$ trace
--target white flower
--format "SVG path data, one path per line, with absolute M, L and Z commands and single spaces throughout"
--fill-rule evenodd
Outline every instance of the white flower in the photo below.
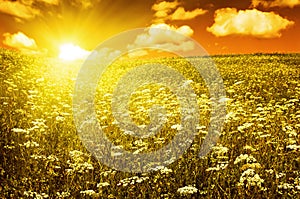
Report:
M 280 185 L 278 185 L 279 190 L 280 189 L 286 189 L 284 190 L 290 189 L 294 189 L 294 186 L 288 183 L 284 183 Z
M 253 125 L 253 123 L 244 123 L 244 124 L 238 127 L 238 131 L 243 132 L 241 131 L 245 131 L 243 130 L 246 129 Z
M 182 87 L 184 88 L 191 84 L 193 81 L 194 80 L 187 80 L 183 83 Z
M 300 151 L 300 145 L 298 145 L 292 144 L 294 145 L 290 145 L 286 146 L 287 149 L 294 150 L 298 150 L 299 149 Z
M 98 189 L 100 187 L 104 187 L 109 186 L 111 185 L 107 182 L 100 182 L 102 183 L 98 183 L 97 185 Z
M 117 186 L 121 186 L 126 187 L 124 186 L 132 185 L 136 183 L 143 183 L 141 182 L 145 181 L 149 179 L 149 177 L 145 177 L 133 176 L 134 177 L 127 178 L 120 180 L 120 181 L 117 185 Z
M 65 118 L 61 116 L 56 116 L 56 121 L 59 121 L 60 122 L 65 120 Z
M 242 186 L 240 187 L 246 186 L 246 188 L 256 186 L 262 188 L 262 186 L 261 186 L 264 181 L 265 180 L 261 179 L 259 175 L 255 173 L 255 170 L 253 169 L 246 169 L 242 174 L 239 181 L 238 186 Z
M 37 142 L 33 141 L 28 141 L 24 143 L 23 142 L 23 146 L 27 147 L 25 148 L 35 147 L 39 147 L 39 144 Z
M 70 193 L 68 192 L 60 192 L 62 193 L 56 192 L 56 195 L 60 198 L 66 198 L 70 196 Z
M 188 186 L 182 187 L 177 190 L 177 191 L 180 195 L 184 195 L 185 196 L 193 194 L 198 192 L 198 189 L 196 187 L 189 185 Z
M 244 150 L 255 151 L 257 150 L 255 149 L 251 146 L 247 145 L 243 147 Z
M 171 128 L 174 129 L 178 130 L 182 130 L 182 128 L 183 128 L 181 124 L 174 124 L 176 125 L 172 125 Z
M 85 191 L 80 191 L 81 194 L 85 195 L 92 196 L 96 195 L 96 192 L 93 190 L 83 190 Z
M 27 131 L 23 129 L 19 128 L 13 128 L 12 131 L 16 133 L 26 133 Z
M 173 172 L 173 170 L 168 168 L 164 166 L 155 166 L 157 167 L 153 168 L 153 171 L 160 171 L 161 174 L 168 174 Z
M 217 164 L 216 167 L 210 167 L 207 169 L 205 170 L 208 171 L 217 171 L 226 169 L 228 165 L 228 163 L 220 163 L 222 164 Z
M 246 154 L 242 154 L 236 158 L 234 162 L 234 164 L 237 164 L 241 162 L 246 161 L 246 163 L 253 163 L 258 161 L 251 155 Z
M 219 146 L 214 146 L 213 148 L 212 146 L 213 152 L 214 153 L 218 155 L 222 155 L 226 154 L 229 150 L 227 147 Z

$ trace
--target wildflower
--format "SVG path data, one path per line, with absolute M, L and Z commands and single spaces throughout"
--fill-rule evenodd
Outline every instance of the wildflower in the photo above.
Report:
M 282 189 L 286 189 L 284 190 L 290 189 L 294 189 L 294 186 L 292 184 L 286 183 L 284 183 L 277 186 L 279 187 L 277 188 Z
M 267 169 L 264 171 L 270 174 L 273 174 L 274 172 L 274 170 L 272 169 Z
M 32 158 L 36 160 L 37 159 L 43 159 L 43 160 L 47 158 L 45 155 L 38 155 L 34 154 L 30 156 Z
M 176 125 L 172 125 L 171 128 L 174 129 L 178 130 L 182 130 L 182 128 L 183 128 L 181 124 L 174 124 Z
M 5 145 L 4 148 L 7 149 L 14 149 L 16 147 L 12 145 Z
M 65 118 L 61 116 L 56 116 L 56 121 L 61 122 L 65 120 Z
M 40 194 L 36 192 L 30 191 L 24 191 L 24 195 L 29 197 L 38 199 L 49 198 L 49 195 L 45 193 L 42 193 Z
M 198 192 L 198 189 L 196 187 L 189 185 L 188 186 L 182 187 L 177 190 L 178 193 L 183 196 L 191 195 Z
M 112 150 L 111 155 L 113 157 L 121 156 L 123 153 L 119 152 L 113 152 Z
M 183 83 L 182 87 L 185 88 L 193 82 L 193 80 L 187 80 Z
M 204 125 L 200 126 L 198 123 L 196 126 L 197 131 L 198 130 L 206 129 L 206 126 L 202 126 Z
M 278 179 L 283 177 L 287 175 L 284 173 L 279 173 L 277 174 L 276 175 L 277 180 Z
M 163 174 L 168 174 L 173 172 L 173 170 L 166 167 L 162 167 L 164 168 L 160 169 L 160 173 Z
M 56 194 L 58 197 L 59 198 L 66 198 L 70 196 L 70 192 L 63 192 L 59 193 L 61 192 L 56 192 Z
M 261 138 L 271 137 L 271 134 L 265 134 L 263 135 L 258 136 Z
M 258 163 L 254 163 L 248 164 L 249 163 L 245 164 L 241 167 L 241 170 L 245 170 L 250 168 L 253 169 L 257 169 L 261 168 L 261 165 Z
M 72 150 L 74 151 L 70 151 L 69 154 L 75 161 L 80 161 L 83 159 L 81 157 L 85 154 L 83 152 L 76 150 Z
M 286 148 L 292 150 L 300 150 L 300 145 L 298 145 L 292 144 L 294 145 L 287 145 Z
M 208 171 L 217 171 L 226 169 L 228 165 L 228 161 L 224 161 L 226 162 L 218 162 L 215 167 L 210 167 L 207 169 L 205 170 Z
M 73 172 L 84 173 L 94 169 L 93 165 L 87 162 L 85 162 L 84 157 L 85 154 L 83 152 L 75 150 L 71 151 L 69 153 L 72 158 L 73 162 L 72 163 L 69 159 L 67 162 L 69 165 L 70 169 L 66 169 L 67 173 L 68 173 L 72 174 Z
M 81 194 L 89 196 L 96 196 L 97 195 L 95 191 L 93 190 L 83 190 L 85 191 L 80 191 Z
M 219 146 L 214 146 L 213 149 L 213 153 L 217 154 L 218 155 L 222 155 L 226 154 L 229 150 L 227 147 Z
M 242 174 L 239 181 L 238 186 L 244 187 L 245 186 L 247 188 L 255 186 L 262 188 L 262 184 L 264 181 L 265 180 L 261 179 L 259 175 L 255 173 L 255 170 L 251 169 L 246 169 Z
M 293 138 L 288 138 L 284 140 L 286 141 L 285 142 L 289 145 L 294 145 L 298 142 Z
M 133 176 L 134 177 L 127 178 L 120 180 L 120 181 L 117 185 L 117 186 L 121 186 L 125 187 L 129 185 L 132 185 L 136 183 L 143 183 L 141 182 L 145 181 L 149 179 L 149 177 L 145 177 Z
M 173 170 L 168 168 L 164 166 L 157 166 L 151 170 L 156 171 L 160 171 L 161 174 L 168 174 L 173 172 Z
M 19 128 L 14 128 L 13 127 L 12 132 L 19 133 L 26 133 L 27 131 L 23 129 Z
M 101 182 L 97 184 L 97 188 L 102 187 L 106 187 L 111 185 L 107 182 Z
M 243 130 L 246 129 L 253 125 L 253 123 L 244 123 L 244 124 L 238 127 L 238 131 L 243 132 L 241 131 L 245 131 Z
M 47 158 L 49 162 L 53 162 L 58 161 L 58 159 L 54 154 L 53 156 L 52 154 L 47 157 Z
M 231 102 L 232 100 L 232 99 L 225 97 L 223 97 L 219 99 L 219 103 L 225 102 L 229 102 L 227 101 Z
M 248 150 L 252 152 L 257 150 L 255 149 L 251 146 L 247 145 L 243 147 L 244 150 Z
M 236 158 L 234 162 L 234 164 L 237 164 L 241 162 L 246 161 L 246 163 L 253 163 L 258 161 L 251 155 L 246 154 L 242 154 Z
M 0 169 L 0 174 L 2 177 L 5 173 L 5 170 L 1 167 L 0 166 L 1 171 Z
M 100 175 L 104 175 L 102 176 L 106 177 L 111 174 L 113 175 L 116 174 L 116 171 L 112 170 L 106 170 L 108 171 L 101 172 Z
M 39 147 L 39 144 L 36 142 L 32 141 L 28 141 L 24 143 L 22 144 L 24 145 L 20 144 L 20 146 L 25 146 L 26 148 L 35 147 Z

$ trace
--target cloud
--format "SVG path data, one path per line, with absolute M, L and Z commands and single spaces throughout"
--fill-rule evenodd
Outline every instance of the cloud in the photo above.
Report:
M 254 7 L 258 7 L 260 5 L 266 8 L 275 7 L 288 7 L 292 8 L 298 5 L 300 5 L 300 0 L 270 0 L 272 1 L 268 0 L 252 0 L 252 2 L 251 6 Z
M 23 33 L 22 32 L 18 32 L 14 34 L 8 33 L 4 33 L 3 36 L 4 37 L 3 44 L 9 47 L 19 50 L 24 53 L 29 54 L 47 54 L 47 50 L 45 49 L 39 49 L 37 45 L 36 44 L 35 40 L 29 37 Z
M 207 10 L 200 9 L 198 8 L 194 10 L 190 11 L 184 11 L 186 10 L 182 7 L 178 7 L 175 11 L 170 17 L 171 20 L 187 20 L 192 19 L 200 15 L 202 15 L 208 12 Z
M 45 2 L 43 3 L 54 5 L 58 5 L 59 4 L 59 0 L 38 0 L 41 2 Z
M 4 44 L 7 46 L 12 47 L 18 49 L 37 49 L 37 46 L 34 39 L 30 38 L 23 33 L 22 32 L 18 32 L 14 34 L 6 33 L 3 34 L 4 38 L 3 44 Z
M 194 49 L 194 43 L 188 40 L 187 37 L 192 36 L 194 32 L 190 27 L 186 25 L 178 27 L 179 28 L 166 24 L 161 23 L 163 24 L 156 24 L 152 25 L 148 28 L 146 33 L 138 36 L 137 37 L 133 44 L 128 46 L 129 50 L 151 46 L 152 47 L 164 50 L 175 51 L 184 51 L 182 52 L 190 51 Z
M 157 11 L 163 11 L 167 13 L 168 13 L 176 8 L 180 5 L 180 3 L 176 1 L 172 2 L 162 1 L 162 2 L 154 4 L 152 7 L 152 10 Z
M 152 6 L 152 10 L 155 11 L 154 16 L 154 22 L 157 23 L 162 23 L 166 21 L 169 17 L 169 14 L 180 5 L 180 3 L 176 1 L 172 2 L 163 1 L 158 3 L 157 3 Z
M 152 7 L 152 10 L 155 11 L 154 16 L 154 20 L 152 20 L 156 23 L 163 23 L 169 20 L 187 20 L 192 19 L 200 15 L 206 14 L 207 10 L 205 10 L 197 8 L 191 11 L 186 11 L 183 7 L 179 7 L 180 5 L 180 3 L 176 1 L 172 2 L 162 1 L 162 2 L 154 4 Z
M 263 12 L 255 9 L 249 10 L 242 10 L 238 11 L 234 8 L 224 8 L 215 11 L 215 22 L 212 26 L 207 28 L 207 31 L 217 36 L 238 35 L 244 35 L 253 36 L 259 38 L 274 38 L 281 36 L 280 30 L 281 31 L 294 24 L 294 22 L 281 17 L 281 16 L 276 14 L 272 12 Z
M 31 19 L 38 15 L 40 15 L 40 11 L 39 10 L 34 8 L 29 5 L 26 5 L 18 1 L 0 1 L 0 12 L 2 12 L 19 18 L 26 19 Z
M 98 2 L 100 2 L 100 0 L 72 0 L 71 2 L 70 0 L 72 6 L 78 7 L 84 9 L 88 9 L 92 7 L 93 7 L 94 4 Z
M 97 60 L 97 61 L 101 60 L 105 60 L 105 61 L 109 60 L 113 60 L 117 58 L 121 55 L 121 51 L 109 48 L 102 48 L 100 49 L 99 49 L 92 51 L 87 59 L 87 61 L 93 61 Z
M 8 14 L 13 16 L 17 18 L 18 20 L 16 21 L 20 21 L 20 19 L 22 19 L 29 20 L 34 18 L 37 16 L 41 15 L 41 11 L 37 8 L 37 5 L 43 3 L 43 4 L 52 5 L 58 5 L 58 0 L 28 0 L 14 1 L 0 0 L 0 12 Z

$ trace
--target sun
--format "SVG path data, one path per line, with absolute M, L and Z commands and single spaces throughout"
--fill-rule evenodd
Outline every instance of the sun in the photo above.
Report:
M 66 61 L 72 61 L 76 60 L 85 59 L 90 53 L 90 52 L 82 48 L 71 43 L 64 43 L 66 44 L 62 44 L 59 48 L 59 58 Z

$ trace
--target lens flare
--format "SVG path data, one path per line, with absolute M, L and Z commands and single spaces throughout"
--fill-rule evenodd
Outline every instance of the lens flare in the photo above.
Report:
M 62 44 L 59 49 L 60 49 L 59 58 L 63 60 L 68 61 L 81 60 L 86 58 L 90 53 L 90 52 L 82 48 L 71 43 L 65 43 L 67 44 Z

